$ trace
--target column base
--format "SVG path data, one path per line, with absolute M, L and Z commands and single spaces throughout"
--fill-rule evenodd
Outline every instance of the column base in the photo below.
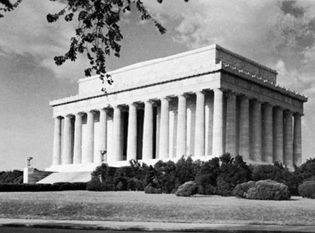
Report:
M 57 165 L 53 165 L 45 169 L 45 171 L 58 172 L 79 172 L 94 171 L 96 167 L 101 165 L 101 163 L 88 163 L 84 164 L 71 164 Z

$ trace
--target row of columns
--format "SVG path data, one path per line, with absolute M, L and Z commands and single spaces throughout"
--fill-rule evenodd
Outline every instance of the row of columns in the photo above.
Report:
M 227 104 L 226 125 L 226 143 L 225 152 L 228 152 L 234 155 L 242 155 L 245 160 L 262 161 L 270 163 L 277 161 L 282 162 L 288 166 L 292 166 L 301 162 L 301 113 L 293 113 L 278 106 L 273 106 L 269 103 L 263 103 L 256 99 L 251 100 L 245 96 L 239 96 L 239 106 L 236 101 L 237 94 L 230 92 L 227 95 L 226 106 Z M 237 106 L 239 107 L 239 115 L 237 119 Z M 239 121 L 239 126 L 236 125 Z M 214 153 L 214 155 L 220 155 Z
M 84 153 L 83 154 L 82 147 L 82 119 L 83 113 L 78 113 L 74 115 L 66 115 L 64 118 L 64 125 L 62 129 L 62 117 L 59 116 L 54 119 L 54 132 L 53 155 L 53 165 L 64 164 L 77 164 L 84 163 L 100 162 L 101 158 L 97 158 L 93 159 L 94 149 L 94 115 L 93 111 L 86 112 L 87 118 L 87 141 Z M 100 135 L 99 135 L 101 144 L 100 146 L 100 150 L 106 150 L 107 134 L 107 115 L 105 109 L 101 109 L 100 112 Z M 75 120 L 74 129 L 72 122 L 73 116 Z
M 270 163 L 274 161 L 280 161 L 290 165 L 299 163 L 301 156 L 301 114 L 294 113 L 294 127 L 292 122 L 293 112 L 256 100 L 251 100 L 251 108 L 249 99 L 245 96 L 238 96 L 232 92 L 224 92 L 220 89 L 215 89 L 213 102 L 212 155 L 219 156 L 226 152 L 236 155 L 240 154 L 247 160 L 265 161 Z M 82 154 L 82 113 L 75 114 L 74 130 L 71 121 L 71 115 L 66 115 L 64 119 L 62 151 L 61 150 L 61 117 L 55 117 L 53 164 L 71 164 L 100 162 L 100 159 L 93 159 L 94 149 L 94 113 L 90 110 L 87 114 L 87 144 L 85 148 L 86 152 Z M 194 156 L 205 156 L 205 150 L 205 93 L 197 90 L 196 95 L 195 130 L 194 135 Z M 186 154 L 187 126 L 187 94 L 178 95 L 176 146 L 176 157 L 180 157 Z M 169 159 L 169 97 L 161 98 L 160 124 L 158 145 L 159 159 Z M 153 159 L 153 104 L 150 99 L 144 102 L 144 112 L 142 158 L 144 160 Z M 113 106 L 113 121 L 112 150 L 110 156 L 112 161 L 119 161 L 123 159 L 121 107 Z M 129 107 L 127 145 L 127 160 L 137 159 L 137 109 L 135 103 L 130 103 Z M 107 113 L 105 109 L 100 109 L 100 150 L 107 150 Z

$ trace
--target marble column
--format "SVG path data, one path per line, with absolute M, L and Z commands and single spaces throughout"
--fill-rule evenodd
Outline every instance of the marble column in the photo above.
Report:
M 240 99 L 240 120 L 239 125 L 240 123 L 239 130 L 239 155 L 241 155 L 242 156 L 244 160 L 249 160 L 249 113 L 249 99 L 245 96 L 241 96 Z
M 274 161 L 277 161 L 283 163 L 283 111 L 280 107 L 276 107 L 275 109 L 274 118 Z
M 54 118 L 54 133 L 53 150 L 53 155 L 52 164 L 55 165 L 60 165 L 61 163 L 61 116 L 60 118 L 59 116 Z
M 83 164 L 87 163 L 91 163 L 93 162 L 94 148 L 94 112 L 92 111 L 88 111 L 87 114 L 87 120 L 86 129 L 87 127 L 86 134 L 86 141 L 85 152 L 83 155 L 82 162 Z
M 160 128 L 160 134 L 159 157 L 161 159 L 165 159 L 169 158 L 169 113 L 169 99 L 167 98 L 162 98 L 161 101 L 161 109 Z
M 134 160 L 138 159 L 137 158 L 137 110 L 135 104 L 131 103 L 130 105 L 129 103 L 129 107 L 128 126 L 127 145 L 127 161 Z
M 196 104 L 195 133 L 195 147 L 194 156 L 204 156 L 205 154 L 205 95 L 203 91 L 200 91 L 196 92 Z
M 69 115 L 65 116 L 64 121 L 63 147 L 62 154 L 62 164 L 70 164 L 73 162 L 72 157 L 72 135 L 73 129 L 71 121 L 71 117 L 72 116 Z
M 81 113 L 77 113 L 75 116 L 75 122 L 74 139 L 74 152 L 73 163 L 76 164 L 80 164 L 82 160 L 81 161 L 82 155 L 82 119 L 82 115 Z
M 262 128 L 261 105 L 261 101 L 260 103 L 257 99 L 253 100 L 252 111 L 253 120 L 252 121 L 252 147 L 253 159 L 258 162 L 261 162 L 262 160 Z
M 101 162 L 103 161 L 101 160 L 106 158 L 102 158 L 102 156 L 101 152 L 105 151 L 107 156 L 107 111 L 105 108 L 101 108 L 103 109 L 100 109 L 100 126 L 99 137 L 100 141 L 99 148 L 99 157 L 96 162 Z
M 112 156 L 111 161 L 121 161 L 123 157 L 122 152 L 123 154 L 122 141 L 122 121 L 121 110 L 119 106 L 116 106 L 112 109 L 114 109 L 113 114 L 113 152 Z
M 293 168 L 293 137 L 292 116 L 292 112 L 290 111 L 284 111 L 284 161 L 285 165 L 291 168 Z
M 223 155 L 224 151 L 224 117 L 223 110 L 224 98 L 223 91 L 219 89 L 215 89 L 214 91 L 213 120 L 213 146 L 212 144 L 213 151 L 212 155 L 217 157 Z
M 238 154 L 237 149 L 237 141 L 236 132 L 237 134 L 236 127 L 236 97 L 235 93 L 229 92 L 227 94 L 227 110 L 226 135 L 226 152 L 230 153 L 232 156 L 236 156 Z
M 293 160 L 294 164 L 298 166 L 301 164 L 302 156 L 302 139 L 301 120 L 301 114 L 299 113 L 295 113 L 294 116 L 294 127 L 293 146 Z
M 178 96 L 178 106 L 177 125 L 177 135 L 176 140 L 177 138 L 176 151 L 177 152 L 176 154 L 177 158 L 179 158 L 186 155 L 186 96 L 183 94 Z
M 262 119 L 263 125 L 262 141 L 263 151 L 263 161 L 270 163 L 273 163 L 273 110 L 272 112 L 273 107 L 269 103 L 265 103 L 264 105 L 263 114 L 263 121 Z
M 143 138 L 142 158 L 144 160 L 149 160 L 153 158 L 153 106 L 151 101 L 149 100 L 145 102 L 144 119 Z

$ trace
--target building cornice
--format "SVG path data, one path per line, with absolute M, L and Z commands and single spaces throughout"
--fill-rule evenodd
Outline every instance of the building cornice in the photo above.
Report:
M 261 76 L 257 74 L 252 73 L 244 69 L 240 69 L 240 68 L 233 65 L 225 62 L 221 62 L 222 70 L 226 72 L 234 74 L 245 79 L 256 83 L 265 87 L 267 87 L 283 94 L 299 100 L 305 102 L 309 99 L 305 96 L 300 94 L 295 91 L 281 86 L 277 84 L 272 84 L 266 80 Z
M 200 66 L 198 70 L 194 70 L 190 75 L 186 75 L 178 73 L 175 79 L 139 86 L 134 88 L 124 89 L 107 93 L 95 95 L 87 96 L 81 96 L 77 95 L 51 101 L 49 104 L 53 107 L 57 106 L 76 102 L 83 101 L 95 98 L 99 98 L 117 94 L 124 92 L 145 88 L 152 86 L 160 85 L 165 83 L 174 82 L 187 79 L 194 78 L 204 75 L 220 72 L 220 71 L 230 73 L 238 76 L 239 77 L 258 84 L 264 87 L 266 87 L 291 97 L 299 100 L 303 102 L 307 102 L 307 97 L 296 92 L 277 85 L 272 84 L 266 80 L 261 76 L 257 74 L 251 73 L 248 71 L 240 68 L 231 64 L 225 62 L 221 62 L 217 64 L 215 69 L 211 70 L 207 70 L 206 67 Z
M 163 84 L 173 82 L 179 81 L 187 79 L 199 77 L 199 76 L 211 74 L 219 72 L 221 68 L 221 66 L 217 66 L 217 68 L 212 70 L 206 70 L 201 66 L 199 70 L 193 70 L 192 74 L 183 76 L 179 72 L 176 78 L 169 80 L 158 82 L 140 86 L 133 88 L 124 89 L 116 91 L 106 93 L 102 94 L 87 96 L 81 96 L 77 95 L 55 100 L 49 102 L 50 106 L 54 107 L 57 106 L 72 103 L 91 99 L 95 98 L 99 98 L 117 94 L 124 92 L 136 90 L 149 87 Z

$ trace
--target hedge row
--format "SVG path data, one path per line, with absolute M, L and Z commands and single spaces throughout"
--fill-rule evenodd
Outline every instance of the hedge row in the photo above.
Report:
M 129 166 L 117 168 L 109 167 L 105 164 L 103 164 L 97 168 L 92 174 L 92 179 L 87 185 L 87 189 L 91 191 L 115 191 L 132 190 L 143 191 L 145 187 L 150 186 L 145 190 L 156 190 L 154 192 L 172 193 L 176 191 L 177 187 L 187 181 L 194 179 L 200 167 L 200 162 L 195 162 L 190 158 L 186 159 L 182 158 L 176 163 L 171 161 L 165 162 L 159 161 L 153 166 L 149 166 L 145 164 L 140 164 L 136 161 L 132 160 Z
M 231 195 L 232 191 L 237 184 L 248 181 L 251 175 L 251 170 L 242 159 L 241 155 L 233 158 L 228 154 L 225 154 L 219 158 L 215 158 L 207 162 L 193 161 L 190 157 L 181 159 L 175 163 L 171 161 L 165 162 L 159 161 L 154 166 L 142 165 L 135 161 L 131 161 L 130 166 L 118 168 L 109 167 L 105 164 L 98 167 L 92 174 L 92 180 L 87 184 L 87 189 L 93 191 L 110 191 L 133 190 L 145 190 L 146 193 L 175 193 L 178 187 L 188 181 L 197 181 L 199 192 L 203 194 L 210 194 Z
M 44 191 L 55 191 L 76 190 L 86 190 L 86 183 L 81 182 L 73 183 L 59 182 L 61 183 L 47 184 L 0 184 L 0 192 L 25 192 Z
M 14 184 L 19 184 L 23 183 L 23 171 L 18 170 L 14 170 L 12 171 L 1 171 L 0 174 L 0 184 L 5 184 L 9 183 Z
M 145 164 L 140 164 L 136 161 L 130 161 L 130 166 L 118 168 L 109 167 L 105 164 L 98 167 L 92 174 L 92 179 L 87 185 L 87 189 L 93 191 L 111 191 L 134 190 L 142 191 L 143 189 L 147 193 L 175 193 L 178 187 L 188 181 L 195 181 L 198 187 L 198 193 L 203 194 L 210 195 L 214 194 L 227 196 L 232 194 L 232 192 L 237 185 L 248 181 L 273 180 L 286 185 L 291 195 L 299 195 L 298 187 L 305 180 L 315 176 L 315 159 L 310 159 L 299 167 L 296 167 L 294 172 L 291 172 L 279 162 L 272 165 L 247 165 L 243 160 L 241 156 L 232 157 L 228 154 L 224 154 L 219 158 L 214 158 L 206 162 L 198 161 L 193 161 L 190 157 L 181 159 L 175 163 L 171 161 L 165 162 L 159 161 L 153 166 L 149 166 Z

